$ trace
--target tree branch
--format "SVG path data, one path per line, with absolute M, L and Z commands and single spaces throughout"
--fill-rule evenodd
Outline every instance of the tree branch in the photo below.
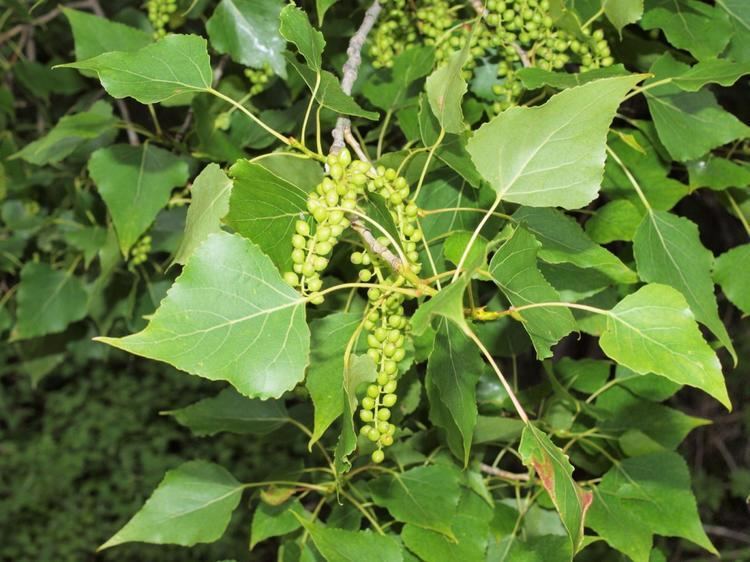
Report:
M 374 0 L 372 4 L 368 9 L 358 30 L 351 38 L 347 51 L 347 60 L 343 67 L 343 74 L 341 83 L 342 89 L 347 95 L 351 95 L 352 88 L 356 80 L 361 62 L 361 52 L 369 33 L 373 27 L 382 9 L 379 0 Z M 330 152 L 336 155 L 345 145 L 345 131 L 352 126 L 349 119 L 342 116 L 337 119 L 336 125 L 332 133 L 333 141 Z
M 513 473 L 481 462 L 480 466 L 480 470 L 485 473 L 502 479 L 516 481 L 529 481 L 529 475 L 522 473 Z

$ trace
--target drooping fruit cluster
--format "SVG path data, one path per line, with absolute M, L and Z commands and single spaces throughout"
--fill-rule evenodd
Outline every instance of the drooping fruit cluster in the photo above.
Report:
M 130 252 L 131 257 L 130 260 L 130 265 L 135 266 L 142 264 L 148 259 L 148 255 L 151 250 L 152 240 L 151 235 L 145 235 L 134 245 Z
M 170 19 L 177 9 L 177 0 L 147 0 L 147 7 L 148 17 L 154 29 L 154 38 L 159 39 L 166 35 L 166 27 Z
M 397 236 L 380 236 L 362 251 L 354 251 L 350 257 L 353 264 L 360 266 L 359 280 L 365 283 L 372 282 L 377 285 L 367 291 L 368 302 L 363 327 L 367 335 L 368 354 L 377 366 L 377 380 L 368 387 L 359 415 L 364 424 L 360 432 L 377 446 L 371 457 L 377 464 L 384 459 L 383 448 L 393 445 L 396 426 L 390 422 L 391 410 L 397 400 L 396 391 L 400 363 L 405 357 L 405 343 L 409 325 L 403 305 L 406 296 L 398 290 L 411 284 L 402 273 L 407 269 L 416 275 L 421 269 L 417 244 L 423 237 L 417 220 L 418 208 L 411 198 L 408 183 L 394 170 L 383 167 L 373 168 L 369 163 L 352 159 L 348 149 L 327 157 L 328 174 L 308 197 L 307 205 L 312 221 L 301 218 L 296 222 L 292 243 L 293 271 L 284 273 L 284 279 L 303 294 L 309 295 L 311 304 L 321 304 L 324 298 L 318 293 L 322 286 L 321 274 L 328 265 L 331 253 L 345 230 L 363 214 L 362 205 L 367 198 L 380 197 L 396 225 Z
M 249 68 L 245 69 L 244 73 L 250 84 L 249 96 L 252 97 L 264 91 L 269 84 L 274 75 L 273 69 L 268 64 L 264 64 L 261 68 L 257 69 L 253 68 Z
M 342 233 L 351 224 L 346 215 L 347 211 L 356 209 L 358 197 L 363 194 L 368 178 L 366 174 L 370 167 L 368 163 L 358 160 L 352 161 L 349 151 L 345 149 L 336 154 L 331 154 L 328 158 L 329 173 L 308 197 L 307 208 L 312 218 L 313 226 L 306 220 L 299 219 L 294 227 L 296 231 L 292 238 L 292 252 L 293 270 L 284 274 L 285 281 L 306 295 L 320 291 L 322 284 L 321 273 L 328 265 L 330 256 Z M 318 305 L 324 301 L 322 295 L 313 295 L 310 302 Z

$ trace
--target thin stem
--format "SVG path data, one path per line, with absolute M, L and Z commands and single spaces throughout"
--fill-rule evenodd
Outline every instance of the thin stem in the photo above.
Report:
M 213 88 L 209 88 L 208 92 L 217 97 L 225 101 L 242 112 L 258 125 L 280 141 L 289 146 L 294 146 L 293 141 L 269 126 L 238 102 Z
M 303 145 L 305 144 L 307 124 L 316 98 L 317 93 L 319 89 L 321 81 L 321 75 L 319 71 L 316 75 L 316 82 L 312 92 L 311 98 L 306 110 L 301 131 L 300 137 L 300 141 Z
M 161 137 L 163 133 L 156 113 L 153 104 L 147 104 L 148 109 L 156 130 L 157 136 Z
M 641 188 L 639 184 L 628 168 L 625 165 L 613 150 L 608 145 L 606 148 L 607 152 L 622 169 L 628 179 L 636 191 L 641 201 L 650 214 L 652 212 L 652 208 Z
M 422 217 L 437 214 L 447 213 L 462 212 L 485 213 L 484 209 L 465 207 L 457 207 L 455 208 L 422 209 L 420 209 L 418 214 Z M 492 216 L 515 222 L 515 219 L 510 215 L 493 211 Z
M 727 190 L 726 195 L 727 196 L 731 206 L 735 213 L 738 219 L 743 226 L 749 237 L 750 235 L 750 225 L 741 209 L 732 195 Z
M 503 375 L 494 359 L 483 343 L 475 333 L 467 326 L 462 330 L 477 346 L 488 361 L 495 372 L 510 398 L 513 405 L 522 421 L 526 424 L 529 424 L 529 419 L 526 413 L 508 382 Z
M 382 151 L 384 140 L 386 134 L 393 114 L 392 110 L 389 109 L 386 113 L 383 122 L 378 139 L 376 151 L 376 160 L 380 159 L 382 155 Z
M 523 311 L 536 308 L 561 307 L 581 310 L 585 311 L 610 316 L 610 311 L 587 305 L 583 305 L 578 303 L 573 303 L 554 301 L 550 302 L 532 303 L 526 305 L 522 305 L 517 307 L 513 306 L 506 310 L 502 311 L 488 311 L 481 309 L 475 309 L 473 317 L 478 320 L 489 321 L 508 316 L 512 316 Z
M 361 288 L 365 289 L 376 288 L 391 292 L 395 292 L 407 295 L 413 297 L 417 297 L 421 294 L 418 290 L 375 283 L 369 283 L 353 282 L 351 283 L 344 283 L 323 290 L 316 293 L 312 293 L 306 297 L 302 297 L 301 300 L 305 302 L 309 302 L 313 298 L 318 295 L 322 296 L 340 290 L 355 288 Z
M 486 474 L 506 480 L 526 482 L 530 479 L 529 475 L 525 473 L 515 473 L 501 469 L 495 467 L 484 463 L 480 463 L 480 470 Z
M 589 27 L 592 23 L 601 17 L 604 13 L 604 8 L 602 7 L 584 23 L 581 27 L 581 29 L 585 29 Z
M 413 198 L 416 202 L 422 187 L 430 164 L 435 152 L 442 141 L 445 135 L 445 131 L 442 127 L 439 134 L 435 142 L 431 147 L 424 165 L 422 169 L 418 183 Z
M 636 87 L 628 94 L 623 98 L 623 102 L 624 101 L 643 93 L 653 88 L 667 84 L 671 83 L 673 80 L 673 78 L 665 78 L 640 87 Z
M 453 276 L 451 282 L 455 282 L 458 278 L 465 262 L 468 257 L 473 246 L 481 231 L 487 222 L 494 214 L 501 201 L 501 196 L 499 193 L 493 204 L 485 214 L 479 224 L 474 230 L 470 239 L 456 267 L 456 271 Z

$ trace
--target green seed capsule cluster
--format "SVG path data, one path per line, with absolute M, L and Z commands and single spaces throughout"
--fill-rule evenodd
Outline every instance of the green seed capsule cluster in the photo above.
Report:
M 293 270 L 284 274 L 285 281 L 306 295 L 316 293 L 322 288 L 321 273 L 327 268 L 331 254 L 344 230 L 351 224 L 345 212 L 357 209 L 357 198 L 364 194 L 368 178 L 367 173 L 370 169 L 370 164 L 359 160 L 353 161 L 348 150 L 344 149 L 337 154 L 329 155 L 327 161 L 329 173 L 308 197 L 307 206 L 313 225 L 302 218 L 296 222 L 295 233 L 292 238 L 292 252 Z M 322 295 L 313 295 L 310 302 L 314 304 L 320 304 L 324 301 Z
M 253 68 L 249 68 L 245 69 L 244 73 L 250 84 L 249 94 L 251 97 L 257 95 L 266 89 L 274 75 L 273 69 L 268 64 L 264 64 L 261 68 L 257 69 Z
M 368 52 L 372 59 L 374 68 L 390 68 L 393 64 L 394 57 L 416 42 L 418 35 L 412 20 L 411 10 L 407 5 L 407 0 L 389 0 L 383 3 L 383 13 L 379 19 L 379 23 L 372 34 L 370 46 Z
M 524 56 L 529 65 L 546 70 L 561 71 L 570 63 L 575 63 L 582 72 L 596 68 L 610 66 L 614 61 L 602 30 L 591 31 L 587 28 L 583 30 L 583 35 L 580 39 L 568 31 L 556 27 L 551 16 L 549 0 L 488 0 L 486 24 L 480 35 L 478 46 L 484 54 L 497 53 L 499 60 L 497 67 L 497 76 L 501 82 L 493 87 L 493 92 L 498 98 L 493 105 L 493 112 L 497 113 L 517 103 L 523 91 L 522 84 L 515 72 L 524 66 Z
M 435 46 L 437 64 L 445 63 L 451 54 L 465 47 L 469 40 L 470 56 L 463 69 L 465 79 L 470 80 L 477 64 L 492 64 L 497 66 L 497 83 L 491 88 L 495 98 L 491 109 L 494 114 L 518 103 L 523 93 L 523 85 L 516 72 L 526 64 L 546 70 L 562 70 L 569 64 L 575 64 L 581 72 L 612 65 L 614 60 L 602 29 L 592 31 L 588 26 L 577 36 L 556 26 L 550 14 L 550 0 L 486 0 L 486 14 L 474 31 L 467 22 L 475 16 L 465 2 L 456 0 L 423 0 L 409 3 L 405 10 L 401 0 L 392 20 L 388 15 L 376 32 L 376 38 L 370 50 L 376 67 L 388 67 L 392 65 L 393 58 L 409 47 L 419 42 Z
M 363 423 L 361 433 L 376 444 L 377 448 L 372 455 L 373 462 L 378 463 L 384 459 L 383 448 L 393 445 L 396 428 L 390 421 L 391 409 L 397 401 L 396 389 L 399 372 L 398 364 L 405 358 L 405 336 L 408 331 L 408 324 L 403 305 L 406 296 L 394 290 L 409 283 L 399 272 L 390 270 L 382 257 L 368 250 L 363 252 L 354 252 L 351 256 L 352 263 L 363 266 L 359 273 L 360 280 L 366 282 L 376 278 L 380 286 L 368 290 L 368 311 L 363 326 L 367 334 L 368 354 L 376 364 L 378 374 L 376 382 L 368 387 L 366 396 L 362 399 L 359 415 Z M 423 237 L 417 221 L 418 209 L 414 201 L 410 199 L 410 190 L 407 181 L 395 171 L 381 166 L 376 169 L 367 185 L 368 192 L 375 193 L 383 198 L 398 230 L 399 242 L 411 272 L 419 273 L 421 267 L 416 245 Z M 387 237 L 381 237 L 377 240 L 382 246 L 394 251 Z
M 146 4 L 147 8 L 148 18 L 154 29 L 154 38 L 159 39 L 166 35 L 166 27 L 172 16 L 177 11 L 177 0 L 148 0 Z
M 421 269 L 417 244 L 423 237 L 417 220 L 418 208 L 412 199 L 407 181 L 394 170 L 383 167 L 373 168 L 369 163 L 352 159 L 350 152 L 344 149 L 327 157 L 328 174 L 308 197 L 307 206 L 311 221 L 301 217 L 296 223 L 292 243 L 293 270 L 284 274 L 285 281 L 309 297 L 309 303 L 321 304 L 324 296 L 318 294 L 322 286 L 321 274 L 327 268 L 331 254 L 345 229 L 351 225 L 349 213 L 362 214 L 359 203 L 376 195 L 382 198 L 397 228 L 397 240 L 383 236 L 368 244 L 365 250 L 353 252 L 350 257 L 352 263 L 361 267 L 358 276 L 362 283 L 374 282 L 378 285 L 367 290 L 368 305 L 363 324 L 367 339 L 368 353 L 377 366 L 377 380 L 367 390 L 367 394 L 362 400 L 359 415 L 364 424 L 360 432 L 378 446 L 371 458 L 376 464 L 384 460 L 383 448 L 393 445 L 396 426 L 390 422 L 391 409 L 397 402 L 396 390 L 400 363 L 405 357 L 405 339 L 409 328 L 403 304 L 406 297 L 398 288 L 411 285 L 402 274 L 405 266 L 416 275 Z M 404 264 L 393 266 L 392 259 L 397 253 Z M 392 247 L 395 241 L 400 249 Z
M 141 238 L 134 246 L 131 250 L 130 255 L 131 255 L 130 264 L 136 266 L 143 263 L 148 259 L 148 255 L 151 250 L 152 243 L 152 239 L 150 235 L 146 235 Z

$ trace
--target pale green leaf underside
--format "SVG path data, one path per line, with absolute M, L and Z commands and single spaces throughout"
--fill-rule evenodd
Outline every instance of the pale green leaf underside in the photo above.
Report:
M 167 362 L 182 370 L 212 380 L 227 380 L 241 393 L 249 397 L 276 398 L 292 388 L 303 379 L 309 356 L 310 334 L 305 319 L 305 301 L 285 283 L 269 259 L 251 242 L 237 235 L 218 233 L 210 236 L 195 252 L 144 330 L 122 338 L 99 338 L 99 340 L 134 354 Z
M 607 314 L 606 328 L 600 339 L 600 347 L 610 358 L 640 374 L 653 373 L 679 383 L 702 389 L 727 407 L 731 407 L 719 361 L 714 352 L 704 340 L 688 304 L 680 292 L 667 285 L 649 284 L 623 299 Z
M 549 207 L 559 206 L 570 209 L 583 207 L 596 198 L 603 174 L 607 130 L 624 95 L 643 77 L 637 75 L 598 80 L 558 93 L 543 105 L 536 107 L 516 107 L 502 113 L 478 129 L 466 146 L 478 171 L 491 185 L 503 200 L 530 206 Z
M 191 190 L 191 202 L 187 214 L 184 236 L 174 258 L 175 262 L 183 265 L 199 245 L 211 234 L 220 230 L 220 222 L 229 210 L 229 200 L 232 187 L 232 182 L 216 163 L 212 163 L 207 166 L 194 181 Z
M 101 546 L 99 550 L 128 542 L 143 542 L 155 544 L 175 544 L 185 546 L 211 542 L 219 539 L 226 529 L 232 513 L 240 502 L 243 486 L 228 472 L 217 464 L 201 461 L 191 461 L 167 472 L 163 480 L 139 512 L 119 531 Z

